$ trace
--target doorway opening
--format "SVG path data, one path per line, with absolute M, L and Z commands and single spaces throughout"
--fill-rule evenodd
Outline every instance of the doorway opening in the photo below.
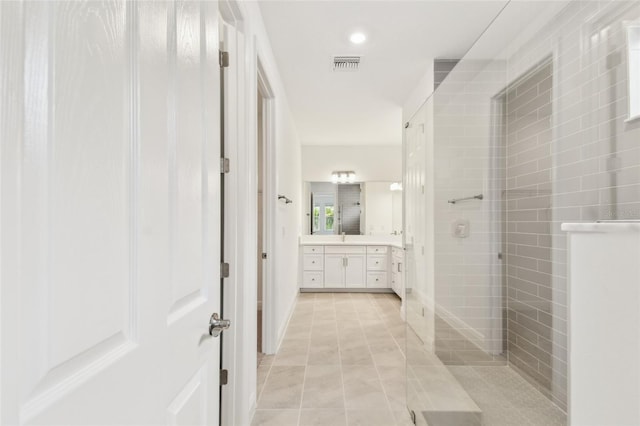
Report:
M 273 238 L 271 238 L 271 230 L 275 228 L 275 190 L 273 137 L 274 129 L 273 115 L 274 103 L 273 93 L 267 79 L 259 59 L 258 60 L 256 103 L 256 153 L 257 199 L 256 214 L 257 218 L 256 259 L 257 264 L 256 285 L 257 309 L 256 334 L 257 364 L 259 365 L 264 355 L 273 353 L 271 325 L 271 315 L 272 299 L 270 289 L 273 274 L 271 257 L 275 255 Z
M 263 297 L 264 275 L 264 263 L 267 255 L 264 245 L 264 171 L 264 121 L 263 117 L 264 111 L 263 105 L 264 99 L 259 89 L 257 95 L 257 223 L 257 302 L 257 352 L 258 366 L 260 363 L 263 355 Z
M 264 275 L 264 262 L 267 256 L 264 244 L 264 231 L 265 227 L 264 218 L 264 172 L 265 168 L 264 159 L 264 110 L 263 106 L 264 102 L 264 97 L 258 88 L 257 95 L 257 198 L 257 283 L 257 347 L 258 365 L 260 364 L 263 354 L 263 297 Z

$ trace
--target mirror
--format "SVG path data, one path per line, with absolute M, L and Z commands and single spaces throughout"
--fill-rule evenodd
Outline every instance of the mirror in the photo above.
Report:
M 343 233 L 347 235 L 400 235 L 402 228 L 402 196 L 401 187 L 398 183 L 390 182 L 371 182 L 355 183 L 305 182 L 303 190 L 304 196 L 304 235 L 339 235 Z

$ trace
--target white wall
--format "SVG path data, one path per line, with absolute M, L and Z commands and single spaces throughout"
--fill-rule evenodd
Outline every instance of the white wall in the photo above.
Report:
M 429 66 L 422 78 L 407 98 L 403 106 L 403 110 L 402 115 L 404 123 L 408 122 L 429 96 L 433 93 L 434 81 L 434 73 L 433 60 L 429 62 Z
M 402 191 L 394 191 L 392 194 L 392 231 L 399 233 L 402 231 L 402 202 L 403 204 L 402 195 Z
M 402 145 L 374 146 L 320 146 L 304 145 L 302 149 L 302 181 L 330 181 L 332 172 L 342 170 L 346 171 L 353 170 L 356 174 L 356 181 L 364 182 L 369 181 L 400 181 L 402 174 Z
M 364 210 L 366 213 L 364 228 L 365 235 L 387 235 L 393 232 L 393 193 L 390 189 L 391 182 L 366 182 L 364 185 Z

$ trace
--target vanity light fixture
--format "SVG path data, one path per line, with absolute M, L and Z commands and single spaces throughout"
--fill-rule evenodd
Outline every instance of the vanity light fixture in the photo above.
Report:
M 390 191 L 402 191 L 402 183 L 400 182 L 395 182 L 390 185 Z
M 333 173 L 332 171 L 331 181 L 334 183 L 351 183 L 355 182 L 355 172 L 353 171 L 334 171 Z
M 356 32 L 356 33 L 351 34 L 350 39 L 351 42 L 355 44 L 361 44 L 365 42 L 366 40 L 366 35 L 360 32 Z

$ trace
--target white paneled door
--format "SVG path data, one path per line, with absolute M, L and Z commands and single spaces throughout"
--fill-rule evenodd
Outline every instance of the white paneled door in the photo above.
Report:
M 76 0 L 67 2 L 4 1 L 0 3 L 0 240 L 0 366 L 0 424 L 118 425 L 127 424 L 218 425 L 220 339 L 209 336 L 209 317 L 220 310 L 220 226 L 218 17 L 215 2 Z

